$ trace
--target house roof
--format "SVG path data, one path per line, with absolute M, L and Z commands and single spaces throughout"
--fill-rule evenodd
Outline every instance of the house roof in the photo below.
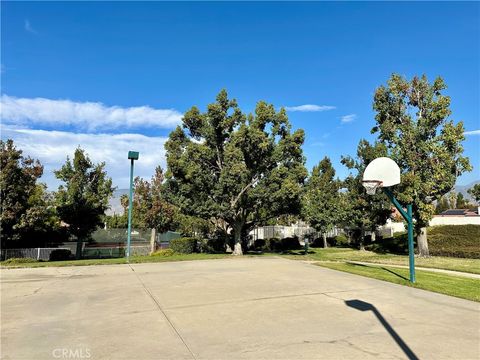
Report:
M 441 213 L 440 215 L 445 216 L 474 216 L 478 215 L 478 210 L 462 209 L 450 209 Z

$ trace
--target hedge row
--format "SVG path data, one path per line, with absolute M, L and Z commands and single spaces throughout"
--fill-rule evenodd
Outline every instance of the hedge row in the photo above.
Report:
M 437 256 L 443 256 L 469 258 L 480 258 L 480 225 L 447 225 L 443 226 L 429 227 L 427 232 L 430 255 Z
M 51 252 L 49 256 L 49 261 L 60 261 L 69 260 L 74 257 L 73 256 L 70 250 L 66 249 L 56 249 Z
M 427 235 L 430 255 L 435 256 L 440 256 L 466 258 L 480 258 L 480 225 L 447 225 L 443 226 L 436 226 L 427 228 Z M 383 253 L 408 254 L 408 242 L 406 233 L 396 233 L 393 238 L 380 239 L 373 243 L 366 245 L 367 250 Z M 416 238 L 414 242 L 416 248 Z
M 328 246 L 339 247 L 348 247 L 350 246 L 349 239 L 343 234 L 339 234 L 338 236 L 332 237 L 327 238 L 327 242 Z M 310 243 L 310 247 L 323 247 L 323 237 L 313 239 Z
M 176 253 L 186 254 L 190 254 L 196 252 L 197 248 L 197 240 L 196 238 L 184 237 L 185 238 L 180 238 L 174 239 L 170 241 L 169 248 L 173 250 Z
M 281 252 L 291 250 L 295 250 L 302 249 L 298 237 L 290 237 L 292 238 L 276 239 L 278 238 L 261 239 L 255 240 L 254 245 L 254 249 L 258 251 L 269 252 Z

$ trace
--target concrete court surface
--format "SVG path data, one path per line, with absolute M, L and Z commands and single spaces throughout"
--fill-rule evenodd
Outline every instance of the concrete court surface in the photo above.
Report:
M 300 262 L 273 258 L 236 258 L 216 260 L 122 265 L 1 270 L 1 359 L 296 359 L 480 359 L 480 304 L 473 302 L 335 271 Z

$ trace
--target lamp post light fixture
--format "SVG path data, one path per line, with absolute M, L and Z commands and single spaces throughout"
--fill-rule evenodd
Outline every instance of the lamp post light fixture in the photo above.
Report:
M 131 162 L 130 173 L 130 181 L 129 198 L 128 221 L 127 247 L 127 251 L 126 254 L 127 258 L 127 262 L 129 262 L 130 255 L 131 235 L 131 230 L 132 232 L 131 225 L 132 214 L 133 202 L 133 179 L 134 161 L 139 159 L 139 152 L 133 151 L 129 151 L 128 154 L 128 160 L 129 158 Z

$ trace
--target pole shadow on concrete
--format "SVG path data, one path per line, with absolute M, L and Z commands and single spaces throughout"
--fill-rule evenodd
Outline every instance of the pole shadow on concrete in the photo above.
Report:
M 362 311 L 372 311 L 377 318 L 384 327 L 409 359 L 414 360 L 418 360 L 418 358 L 415 354 L 397 333 L 390 325 L 386 320 L 376 308 L 375 306 L 369 303 L 359 300 L 345 300 L 346 305 L 357 310 Z

